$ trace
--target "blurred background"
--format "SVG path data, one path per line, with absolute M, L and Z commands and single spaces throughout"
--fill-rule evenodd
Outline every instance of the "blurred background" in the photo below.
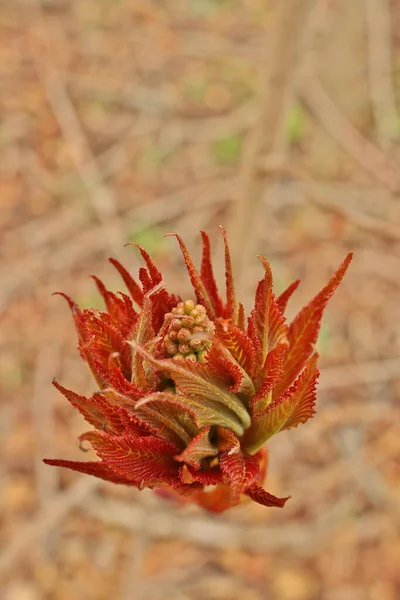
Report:
M 121 600 L 395 600 L 400 598 L 400 434 L 400 210 L 398 161 L 400 150 L 400 4 L 399 0 L 46 0 L 2 0 L 0 12 L 0 352 L 0 600 Z M 263 270 L 254 255 L 261 252 L 271 260 L 278 293 L 296 277 L 303 281 L 290 306 L 290 317 L 320 289 L 349 250 L 356 252 L 354 262 L 326 313 L 319 343 L 322 373 L 316 417 L 308 424 L 271 440 L 268 490 L 293 497 L 283 511 L 250 504 L 214 517 L 195 507 L 177 508 L 145 491 L 141 493 L 42 465 L 42 457 L 83 458 L 75 440 L 87 425 L 51 385 L 52 378 L 83 394 L 94 390 L 89 373 L 78 356 L 70 313 L 64 301 L 50 294 L 61 289 L 83 306 L 103 306 L 89 275 L 94 272 L 114 291 L 121 285 L 106 258 L 114 256 L 135 273 L 141 263 L 136 251 L 123 244 L 136 239 L 152 252 L 171 289 L 184 295 L 189 286 L 177 244 L 163 233 L 178 231 L 199 260 L 199 229 L 206 229 L 213 240 L 219 275 L 223 274 L 219 223 L 228 229 L 241 296 L 247 308 Z

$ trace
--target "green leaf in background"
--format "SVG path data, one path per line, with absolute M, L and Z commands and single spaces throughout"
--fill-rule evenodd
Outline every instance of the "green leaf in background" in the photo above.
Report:
M 199 16 L 207 17 L 212 15 L 217 12 L 219 8 L 229 4 L 229 0 L 191 0 L 189 7 L 190 13 L 194 15 Z
M 318 339 L 316 347 L 318 351 L 321 355 L 329 355 L 331 348 L 331 340 L 332 336 L 330 327 L 325 324 L 322 324 Z
M 128 234 L 129 241 L 135 241 L 144 247 L 153 257 L 164 253 L 165 249 L 165 244 L 164 231 L 158 227 L 150 224 L 148 225 L 135 223 Z
M 306 123 L 307 119 L 305 111 L 301 103 L 297 102 L 293 104 L 288 113 L 285 125 L 285 136 L 290 142 L 295 144 L 301 142 L 305 134 L 306 128 Z
M 152 145 L 147 147 L 142 153 L 140 161 L 142 167 L 145 171 L 153 173 L 159 169 L 163 165 L 167 162 L 172 153 L 172 149 L 156 145 Z
M 213 142 L 212 149 L 213 157 L 216 163 L 227 165 L 236 163 L 240 157 L 242 149 L 242 144 L 243 142 L 242 137 L 237 134 L 233 134 L 218 139 Z

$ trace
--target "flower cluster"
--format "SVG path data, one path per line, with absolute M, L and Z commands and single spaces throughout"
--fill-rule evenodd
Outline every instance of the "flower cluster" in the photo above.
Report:
M 194 299 L 183 299 L 168 292 L 161 274 L 146 250 L 137 244 L 146 265 L 139 269 L 140 285 L 115 259 L 109 259 L 121 276 L 129 292 L 114 294 L 98 279 L 94 279 L 107 307 L 104 312 L 93 309 L 82 310 L 67 296 L 77 331 L 80 354 L 91 370 L 98 388 L 89 399 L 63 387 L 57 382 L 53 383 L 94 428 L 78 439 L 90 443 L 101 460 L 91 462 L 45 459 L 46 464 L 65 467 L 116 483 L 160 489 L 166 495 L 175 495 L 195 502 L 211 511 L 219 512 L 237 504 L 247 497 L 266 506 L 282 507 L 288 498 L 278 498 L 262 488 L 267 466 L 265 443 L 272 435 L 305 422 L 313 416 L 318 376 L 316 343 L 324 309 L 341 281 L 352 258 L 350 253 L 328 283 L 288 325 L 284 316 L 285 306 L 300 282 L 295 282 L 277 298 L 273 293 L 271 269 L 265 257 L 259 257 L 265 274 L 256 288 L 254 307 L 246 320 L 243 306 L 236 296 L 226 232 L 221 227 L 225 248 L 226 300 L 221 299 L 213 273 L 209 237 L 202 231 L 202 257 L 200 271 L 196 268 L 182 239 L 174 233 L 180 246 L 194 292 Z

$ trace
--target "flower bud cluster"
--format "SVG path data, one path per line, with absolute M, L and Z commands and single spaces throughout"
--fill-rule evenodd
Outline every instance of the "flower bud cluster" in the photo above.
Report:
M 205 307 L 199 304 L 195 304 L 191 299 L 184 302 L 179 302 L 177 306 L 169 313 L 165 317 L 169 322 L 168 331 L 164 339 L 163 346 L 165 355 L 177 359 L 185 359 L 194 362 L 205 362 L 205 356 L 212 343 L 211 339 L 215 330 L 215 326 L 207 316 Z

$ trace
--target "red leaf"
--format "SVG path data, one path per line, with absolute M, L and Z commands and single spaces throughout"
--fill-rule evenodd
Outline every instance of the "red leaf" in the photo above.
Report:
M 112 265 L 117 269 L 121 276 L 134 301 L 141 307 L 143 304 L 143 298 L 144 294 L 139 285 L 132 277 L 129 273 L 117 260 L 113 258 L 108 258 Z
M 107 313 L 96 311 L 92 309 L 85 309 L 80 318 L 80 327 L 84 334 L 84 342 L 80 344 L 80 349 L 88 363 L 93 366 L 95 361 L 101 364 L 103 368 L 107 371 L 110 355 L 117 353 L 118 357 L 117 360 L 125 378 L 130 380 L 131 376 L 131 349 L 111 320 Z
M 51 294 L 53 295 L 52 296 L 58 295 L 64 298 L 67 302 L 72 312 L 79 311 L 78 305 L 66 294 L 62 292 L 55 292 Z
M 152 302 L 152 296 L 160 291 L 161 287 L 161 283 L 155 288 L 153 289 L 144 296 L 143 307 L 140 316 L 134 336 L 134 340 L 138 346 L 144 345 L 155 337 L 155 332 L 153 326 L 153 316 L 152 311 L 153 307 Z M 136 385 L 144 390 L 150 386 L 143 365 L 143 356 L 137 350 L 133 352 L 132 363 L 132 378 Z
M 140 251 L 142 256 L 145 261 L 152 286 L 154 287 L 162 281 L 162 275 L 156 266 L 151 257 L 148 253 L 139 243 L 135 242 L 131 242 L 126 245 L 133 245 L 137 247 Z
M 197 470 L 201 468 L 203 459 L 215 456 L 218 454 L 218 450 L 215 445 L 210 442 L 210 431 L 211 427 L 208 426 L 202 429 L 190 442 L 183 452 L 176 456 L 175 455 L 175 460 L 186 463 Z
M 290 497 L 279 498 L 269 493 L 265 490 L 258 486 L 253 486 L 248 488 L 245 492 L 252 500 L 262 505 L 269 507 L 277 507 L 282 508 Z
M 244 457 L 240 451 L 235 451 L 222 454 L 220 458 L 220 467 L 224 477 L 225 482 L 231 487 L 231 506 L 237 505 L 240 501 L 240 498 L 243 488 L 245 477 L 245 472 L 246 470 Z
M 101 462 L 86 462 L 57 459 L 44 459 L 43 462 L 48 465 L 53 466 L 57 466 L 67 468 L 75 471 L 94 476 L 107 481 L 118 484 L 135 485 L 132 481 L 116 473 L 105 464 Z
M 238 307 L 235 293 L 234 282 L 231 260 L 228 242 L 225 228 L 221 226 L 220 227 L 223 237 L 225 252 L 225 270 L 226 286 L 227 300 L 225 312 L 225 318 L 231 319 L 233 325 L 237 325 L 238 313 Z
M 250 377 L 247 373 L 238 363 L 227 349 L 217 337 L 207 355 L 207 369 L 217 378 L 224 381 L 228 390 L 236 394 L 242 394 L 247 397 L 251 397 L 255 391 L 253 383 Z
M 209 421 L 206 425 L 217 424 L 219 419 L 229 422 L 229 427 L 241 436 L 244 429 L 250 426 L 250 417 L 243 404 L 237 396 L 227 390 L 222 378 L 218 379 L 215 375 L 211 373 L 207 365 L 185 361 L 184 365 L 174 359 L 157 360 L 150 353 L 133 343 L 135 350 L 143 356 L 148 363 L 161 370 L 167 371 L 175 383 L 178 394 L 189 398 L 193 404 L 198 404 L 200 411 L 202 405 L 209 410 L 209 416 L 214 422 Z
M 215 312 L 211 300 L 201 277 L 198 272 L 188 251 L 187 248 L 182 239 L 178 234 L 172 233 L 167 233 L 166 236 L 175 236 L 180 246 L 188 273 L 196 296 L 197 302 L 205 307 L 208 316 L 211 320 L 215 318 Z
M 275 385 L 276 386 L 283 374 L 283 366 L 284 358 L 287 347 L 285 344 L 278 344 L 274 349 L 269 352 L 265 361 L 263 369 L 263 376 L 260 387 L 250 403 L 253 413 L 254 418 L 271 400 L 270 395 Z
M 98 455 L 113 471 L 142 487 L 152 487 L 161 483 L 173 483 L 178 478 L 178 465 L 173 458 L 178 450 L 177 446 L 156 436 L 151 436 L 136 438 L 127 432 L 117 436 L 101 431 L 92 431 L 81 437 L 90 442 Z
M 189 444 L 192 437 L 197 431 L 197 416 L 195 411 L 191 405 L 178 395 L 165 392 L 155 392 L 141 399 L 136 405 L 135 413 L 146 423 L 159 432 L 160 436 L 181 446 L 182 443 Z
M 102 412 L 98 407 L 93 398 L 89 399 L 70 390 L 64 387 L 55 380 L 53 380 L 53 384 L 67 399 L 71 403 L 73 407 L 78 409 L 88 423 L 98 428 L 102 428 L 106 421 Z
M 298 314 L 289 328 L 288 334 L 289 348 L 285 358 L 284 367 L 285 372 L 284 376 L 274 391 L 274 397 L 277 398 L 284 393 L 295 379 L 314 350 L 313 346 L 317 340 L 323 312 L 329 300 L 336 290 L 342 279 L 352 259 L 352 253 L 349 253 L 336 272 L 325 287 Z
M 223 316 L 224 313 L 222 300 L 219 295 L 213 271 L 211 258 L 210 241 L 208 235 L 203 231 L 201 231 L 203 248 L 202 246 L 202 259 L 200 273 L 202 281 L 212 303 L 216 316 Z
M 260 481 L 261 474 L 260 469 L 258 458 L 255 456 L 245 455 L 245 472 L 243 480 L 243 490 L 245 491 L 246 489 L 255 485 Z
M 268 349 L 273 349 L 277 345 L 283 343 L 288 344 L 287 336 L 288 332 L 288 327 L 286 323 L 286 319 L 278 308 L 277 301 L 272 293 L 270 302 L 269 313 L 268 345 Z
M 284 313 L 288 302 L 292 295 L 299 285 L 301 280 L 297 280 L 288 286 L 288 288 L 278 297 L 277 297 L 276 301 L 278 308 L 283 315 Z
M 259 256 L 264 268 L 265 276 L 259 283 L 256 290 L 255 301 L 255 305 L 248 320 L 248 334 L 252 341 L 254 346 L 260 353 L 260 360 L 263 363 L 268 352 L 268 344 L 269 322 L 270 308 L 272 292 L 272 275 L 269 263 L 265 258 Z
M 113 323 L 120 331 L 122 336 L 126 338 L 130 336 L 133 328 L 139 317 L 138 313 L 134 309 L 131 299 L 127 295 L 120 293 L 120 297 L 108 290 L 106 288 L 102 282 L 96 276 L 92 275 L 97 287 L 105 302 L 107 310 L 113 321 Z
M 244 307 L 242 303 L 239 303 L 238 314 L 238 322 L 237 324 L 238 328 L 242 330 L 243 332 L 245 329 L 245 320 Z
M 143 436 L 148 434 L 149 428 L 136 417 L 132 415 L 122 406 L 115 403 L 115 394 L 111 393 L 111 401 L 106 396 L 106 391 L 96 393 L 90 398 L 80 395 L 64 387 L 55 380 L 53 380 L 53 384 L 83 416 L 85 420 L 98 429 L 106 430 L 110 429 L 114 432 L 119 432 L 128 429 L 132 435 Z
M 240 443 L 235 433 L 228 429 L 220 426 L 216 428 L 217 439 L 216 437 L 216 444 L 220 453 L 221 454 L 234 451 L 236 452 L 240 450 Z
M 252 377 L 255 370 L 256 352 L 253 344 L 249 336 L 243 331 L 237 327 L 228 324 L 227 326 L 222 325 L 220 321 L 216 321 L 216 333 L 218 337 L 229 351 L 233 357 L 244 370 Z
M 133 404 L 139 399 L 143 397 L 144 391 L 137 386 L 126 379 L 123 375 L 119 367 L 115 363 L 114 357 L 111 354 L 108 366 L 107 371 L 104 371 L 103 376 L 104 381 L 107 381 L 114 393 L 118 393 L 121 394 L 129 405 Z M 107 386 L 101 390 L 104 393 L 109 390 Z M 149 386 L 145 391 L 148 392 L 152 390 Z M 97 369 L 99 370 L 101 366 L 97 365 Z
M 183 465 L 180 475 L 181 481 L 184 483 L 198 482 L 204 485 L 209 486 L 218 485 L 216 484 L 222 483 L 222 473 L 220 467 L 215 467 L 210 469 L 204 470 L 197 470 L 189 465 Z
M 269 405 L 264 412 L 263 426 L 269 437 L 280 431 L 298 426 L 299 424 L 304 423 L 316 413 L 314 409 L 316 398 L 316 386 L 319 375 L 317 364 L 318 355 L 315 353 L 309 360 L 305 368 L 289 391 Z

